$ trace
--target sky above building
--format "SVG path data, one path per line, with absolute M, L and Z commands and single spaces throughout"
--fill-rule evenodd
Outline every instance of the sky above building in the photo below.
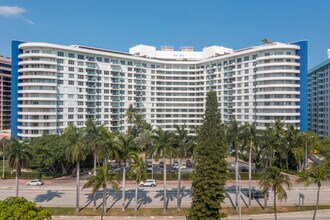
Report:
M 34 41 L 68 45 L 77 44 L 127 52 L 130 47 L 140 44 L 152 45 L 158 48 L 163 45 L 171 45 L 177 49 L 181 46 L 193 46 L 197 51 L 207 46 L 216 45 L 237 49 L 262 44 L 261 40 L 265 38 L 277 42 L 292 42 L 302 40 L 309 40 L 309 69 L 327 58 L 327 50 L 330 46 L 330 18 L 329 14 L 330 0 L 198 0 L 119 0 L 115 1 L 107 0 L 58 0 L 54 1 L 48 0 L 0 0 L 0 54 L 10 56 L 11 50 L 11 40 L 16 39 L 26 41 Z

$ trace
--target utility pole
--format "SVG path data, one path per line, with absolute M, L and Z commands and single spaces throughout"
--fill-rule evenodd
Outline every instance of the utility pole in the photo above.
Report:
M 238 205 L 239 219 L 240 220 L 241 220 L 241 181 L 240 183 L 241 178 L 239 174 L 238 177 L 238 182 L 239 194 Z

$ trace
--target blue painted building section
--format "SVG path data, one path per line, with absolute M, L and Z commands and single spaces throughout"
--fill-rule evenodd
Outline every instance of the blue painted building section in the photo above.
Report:
M 303 132 L 308 130 L 308 42 L 306 41 L 300 41 L 292 43 L 292 44 L 300 46 L 300 50 L 297 53 L 298 56 L 300 56 L 300 131 Z
M 18 98 L 19 97 L 18 90 L 18 82 L 19 84 L 18 78 L 19 74 L 18 71 L 19 67 L 18 65 L 19 59 L 18 57 L 20 53 L 21 55 L 21 51 L 18 47 L 21 43 L 25 43 L 21 41 L 12 41 L 12 55 L 11 53 L 12 61 L 12 65 L 11 86 L 11 137 L 14 138 L 18 138 L 17 133 L 18 135 L 18 125 L 19 127 L 18 118 L 18 103 L 19 105 Z

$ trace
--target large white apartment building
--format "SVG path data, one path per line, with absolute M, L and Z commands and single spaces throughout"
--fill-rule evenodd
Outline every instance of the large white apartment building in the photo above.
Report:
M 41 135 L 59 133 L 71 123 L 81 127 L 87 118 L 93 118 L 99 125 L 103 124 L 113 131 L 123 131 L 129 127 L 124 114 L 131 103 L 134 105 L 152 125 L 166 130 L 174 128 L 174 124 L 185 124 L 190 127 L 202 124 L 206 93 L 211 90 L 217 91 L 223 122 L 234 118 L 241 124 L 254 121 L 259 128 L 264 128 L 277 118 L 301 127 L 305 131 L 307 122 L 307 102 L 302 95 L 307 89 L 307 64 L 305 56 L 307 56 L 307 41 L 287 44 L 273 43 L 236 50 L 218 46 L 207 47 L 200 51 L 195 51 L 190 47 L 183 47 L 178 51 L 168 46 L 157 50 L 153 46 L 140 45 L 130 48 L 128 53 L 76 45 L 66 46 L 44 43 L 37 43 L 13 41 L 12 45 L 13 57 L 13 71 L 12 88 L 12 136 L 23 139 L 37 137 Z
M 317 133 L 319 136 L 324 137 L 330 136 L 330 48 L 328 51 L 328 59 L 316 66 L 309 70 L 308 77 L 308 129 L 312 131 Z

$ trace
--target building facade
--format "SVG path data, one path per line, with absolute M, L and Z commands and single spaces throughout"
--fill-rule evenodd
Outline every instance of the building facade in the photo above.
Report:
M 200 125 L 204 111 L 206 92 L 213 90 L 218 93 L 219 107 L 224 122 L 234 118 L 241 124 L 248 122 L 255 122 L 258 128 L 264 128 L 277 119 L 284 120 L 286 124 L 295 124 L 302 130 L 307 130 L 307 41 L 287 44 L 273 43 L 237 50 L 216 46 L 207 47 L 200 51 L 195 51 L 190 47 L 182 47 L 178 52 L 172 47 L 162 47 L 159 51 L 153 46 L 140 45 L 130 48 L 128 53 L 75 45 L 65 46 L 46 43 L 28 43 L 12 41 L 13 65 L 13 98 L 12 119 L 12 137 L 33 138 L 45 134 L 59 133 L 71 123 L 81 128 L 87 118 L 92 118 L 97 124 L 106 126 L 112 131 L 125 131 L 129 125 L 125 118 L 125 112 L 131 103 L 140 111 L 145 119 L 155 127 L 160 127 L 166 130 L 174 129 L 174 124 L 185 124 L 189 127 Z
M 330 136 L 330 53 L 329 58 L 325 61 L 321 63 L 313 68 L 309 70 L 308 77 L 308 129 L 318 134 L 319 136 L 324 137 Z
M 10 58 L 0 56 L 0 131 L 3 130 L 10 130 L 11 110 L 11 62 Z

